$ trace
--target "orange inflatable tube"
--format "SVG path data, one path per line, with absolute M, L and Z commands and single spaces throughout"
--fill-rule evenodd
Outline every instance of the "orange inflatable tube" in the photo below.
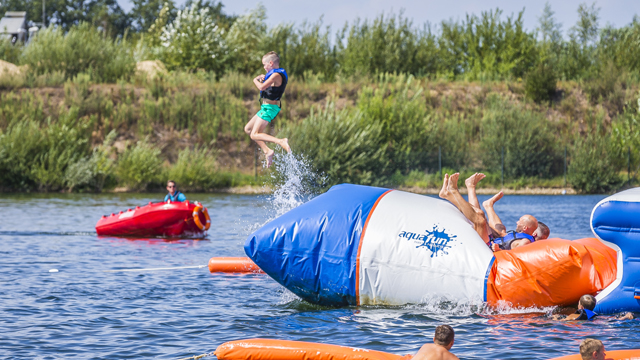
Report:
M 334 345 L 315 343 L 294 341 L 267 339 L 248 339 L 228 342 L 221 345 L 215 350 L 215 356 L 220 360 L 243 360 L 247 359 L 256 360 L 365 360 L 397 360 L 410 359 L 412 355 L 403 356 L 377 351 Z
M 208 267 L 211 273 L 217 272 L 234 273 L 264 273 L 250 258 L 246 257 L 214 257 L 209 260 Z
M 576 303 L 583 294 L 596 294 L 615 280 L 617 271 L 616 252 L 597 239 L 588 238 L 573 241 L 560 239 L 551 239 L 540 241 L 508 251 L 495 252 L 495 260 L 487 280 L 487 302 L 491 305 L 497 305 L 502 301 L 507 301 L 513 306 L 529 307 L 540 306 L 568 305 Z
M 623 350 L 605 351 L 606 355 L 606 359 L 617 360 L 640 360 L 640 349 L 632 349 L 628 350 Z M 572 355 L 554 358 L 549 360 L 582 360 L 582 357 L 578 354 Z

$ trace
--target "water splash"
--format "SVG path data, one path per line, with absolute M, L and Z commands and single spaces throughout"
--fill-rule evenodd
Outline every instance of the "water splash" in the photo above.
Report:
M 271 215 L 275 218 L 304 203 L 319 194 L 326 182 L 326 176 L 315 172 L 311 163 L 303 154 L 278 154 L 275 159 L 270 178 L 270 182 L 274 189 L 273 194 L 269 197 L 270 205 L 274 210 Z

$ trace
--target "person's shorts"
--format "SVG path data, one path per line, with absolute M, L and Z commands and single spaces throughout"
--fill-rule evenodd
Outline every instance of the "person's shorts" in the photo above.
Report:
M 256 115 L 260 118 L 266 121 L 270 122 L 277 116 L 280 111 L 280 107 L 278 105 L 270 104 L 261 104 L 261 109 Z

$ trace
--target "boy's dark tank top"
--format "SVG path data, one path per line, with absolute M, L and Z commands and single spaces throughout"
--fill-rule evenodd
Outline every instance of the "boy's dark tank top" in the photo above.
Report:
M 261 92 L 261 98 L 263 98 L 276 101 L 276 100 L 280 100 L 286 88 L 288 81 L 288 77 L 286 71 L 281 68 L 273 69 L 268 72 L 265 77 L 265 81 L 272 75 L 276 73 L 280 74 L 282 81 L 281 85 L 277 87 L 272 86 L 265 90 Z

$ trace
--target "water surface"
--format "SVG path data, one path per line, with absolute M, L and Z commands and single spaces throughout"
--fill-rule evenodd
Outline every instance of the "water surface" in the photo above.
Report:
M 261 337 L 329 343 L 367 348 L 400 354 L 413 353 L 424 343 L 431 341 L 435 327 L 445 322 L 456 329 L 455 353 L 462 359 L 543 359 L 577 352 L 579 342 L 586 337 L 602 339 L 608 349 L 640 348 L 639 320 L 616 321 L 609 317 L 601 317 L 593 322 L 561 323 L 549 320 L 543 308 L 539 313 L 511 310 L 496 314 L 481 307 L 448 304 L 426 304 L 395 307 L 324 308 L 305 303 L 265 275 L 232 275 L 210 274 L 206 268 L 145 272 L 105 273 L 103 270 L 205 265 L 212 256 L 244 256 L 243 243 L 248 233 L 276 214 L 265 196 L 187 194 L 190 199 L 199 200 L 208 206 L 212 219 L 212 227 L 206 240 L 126 239 L 96 236 L 94 226 L 100 216 L 162 199 L 160 194 L 117 195 L 38 194 L 34 195 L 1 195 L 0 200 L 0 287 L 0 358 L 154 358 L 173 359 L 210 352 L 225 341 Z M 523 213 L 530 213 L 551 226 L 551 236 L 572 239 L 592 236 L 589 226 L 590 209 L 604 196 L 506 196 L 495 207 L 510 228 Z

